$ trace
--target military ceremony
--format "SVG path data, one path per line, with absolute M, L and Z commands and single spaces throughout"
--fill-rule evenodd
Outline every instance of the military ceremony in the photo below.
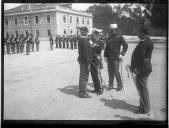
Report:
M 146 3 L 74 3 L 4 3 L 4 34 L 2 45 L 2 51 L 4 58 L 4 104 L 3 120 L 112 120 L 131 120 L 166 121 L 167 119 L 167 71 L 167 59 L 166 55 L 167 51 L 167 3 L 160 4 L 156 3 L 152 2 Z

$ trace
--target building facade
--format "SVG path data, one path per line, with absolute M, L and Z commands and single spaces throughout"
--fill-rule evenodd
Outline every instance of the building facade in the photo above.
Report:
M 12 9 L 5 11 L 4 18 L 4 32 L 7 33 L 12 34 L 16 33 L 20 34 L 28 32 L 34 34 L 39 33 L 40 38 L 43 37 L 43 38 L 47 37 L 51 33 L 54 37 L 56 34 L 63 35 L 67 35 L 78 34 L 79 32 L 78 28 L 84 26 L 85 26 L 89 29 L 93 27 L 93 22 L 91 13 L 84 12 L 71 9 L 71 4 L 45 4 L 38 3 L 34 4 L 22 4 L 22 5 Z

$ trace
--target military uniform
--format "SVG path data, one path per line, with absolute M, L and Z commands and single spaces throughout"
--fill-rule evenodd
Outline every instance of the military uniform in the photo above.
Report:
M 64 36 L 62 40 L 63 48 L 65 48 L 66 37 Z
M 70 39 L 70 44 L 72 51 L 73 49 L 73 44 L 74 36 L 71 36 Z
M 25 44 L 24 36 L 22 34 L 20 38 L 20 44 L 21 42 L 20 47 L 20 52 L 23 53 L 24 51 L 24 42 Z
M 79 40 L 79 36 L 76 36 L 74 39 L 74 48 L 77 49 L 77 41 Z
M 62 37 L 60 35 L 58 40 L 59 42 L 59 48 L 63 47 L 62 46 L 61 41 L 62 43 Z
M 20 53 L 20 37 L 18 36 L 16 40 L 16 45 L 17 53 Z
M 135 68 L 136 69 L 138 70 L 138 73 L 136 73 L 136 86 L 138 87 L 140 94 L 141 98 L 142 96 L 142 101 L 140 98 L 140 109 L 145 112 L 149 112 L 150 110 L 149 92 L 147 86 L 148 77 L 152 71 L 151 59 L 153 48 L 153 43 L 151 39 L 147 36 L 146 36 L 144 40 L 140 41 L 141 42 L 137 45 L 132 54 L 131 63 L 131 69 L 133 72 Z
M 34 51 L 34 43 L 35 45 L 34 39 L 32 34 L 31 44 L 32 52 Z
M 68 35 L 66 38 L 66 43 L 68 49 L 69 47 L 69 41 L 70 37 Z
M 92 56 L 91 70 L 91 74 L 94 85 L 94 92 L 101 92 L 102 94 L 103 89 L 101 75 L 101 68 L 103 68 L 101 53 L 101 52 L 104 48 L 104 43 L 103 43 L 100 41 L 93 41 L 92 48 L 92 54 L 93 58 Z
M 117 81 L 117 85 L 118 89 L 120 89 L 124 86 L 121 84 L 123 84 L 120 76 L 119 69 L 119 64 L 120 60 L 119 59 L 119 55 L 120 55 L 124 56 L 128 48 L 128 44 L 127 44 L 122 36 L 118 34 L 113 34 L 115 35 L 110 35 L 106 40 L 106 46 L 104 54 L 104 57 L 107 57 L 108 70 L 109 78 L 109 86 L 112 87 L 113 87 L 114 78 L 114 74 L 115 76 Z M 123 46 L 123 49 L 120 53 L 120 49 L 121 45 Z
M 10 54 L 11 45 L 12 39 L 12 37 L 10 35 L 7 41 L 7 54 Z
M 31 35 L 27 35 L 25 42 L 26 44 L 26 54 L 29 55 L 30 49 L 31 39 Z
M 16 43 L 15 45 L 17 38 L 18 37 L 13 37 L 13 38 L 11 42 L 11 49 L 13 54 L 15 54 L 15 47 Z
M 39 51 L 39 46 L 40 42 L 38 37 L 40 36 L 36 36 L 35 40 L 36 46 L 36 51 Z
M 55 43 L 57 49 L 58 47 L 58 42 L 59 38 L 56 34 Z
M 53 42 L 54 44 L 53 39 L 51 34 L 49 38 L 50 46 L 50 50 L 53 50 Z

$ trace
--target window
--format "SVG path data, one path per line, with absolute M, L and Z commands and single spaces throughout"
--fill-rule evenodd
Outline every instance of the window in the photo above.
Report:
M 63 22 L 66 23 L 66 17 L 67 16 L 63 15 Z
M 28 25 L 28 16 L 27 16 L 25 17 L 24 18 L 24 25 Z
M 15 31 L 15 35 L 18 36 L 18 31 Z
M 25 30 L 25 34 L 28 35 L 28 30 Z
M 66 29 L 64 29 L 64 34 L 66 34 Z
M 51 35 L 51 29 L 47 29 L 48 36 Z
M 79 21 L 79 17 L 76 17 L 76 22 L 78 25 Z
M 72 16 L 70 16 L 70 23 L 72 23 Z
M 87 19 L 87 25 L 89 25 L 89 19 Z
M 14 20 L 14 25 L 18 25 L 18 22 L 16 17 Z
M 35 35 L 39 35 L 39 30 L 35 30 Z
M 84 24 L 84 18 L 82 18 L 82 24 Z
M 35 16 L 35 24 L 38 24 L 39 22 L 39 17 L 37 16 Z
M 5 19 L 5 25 L 8 26 L 8 19 Z
M 47 15 L 47 23 L 50 23 L 51 21 L 50 15 Z

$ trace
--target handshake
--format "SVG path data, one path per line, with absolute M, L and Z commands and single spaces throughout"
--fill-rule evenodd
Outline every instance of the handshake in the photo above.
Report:
M 123 57 L 120 53 L 119 58 L 120 59 L 118 60 L 123 61 Z M 107 62 L 107 57 L 104 57 L 104 61 Z

